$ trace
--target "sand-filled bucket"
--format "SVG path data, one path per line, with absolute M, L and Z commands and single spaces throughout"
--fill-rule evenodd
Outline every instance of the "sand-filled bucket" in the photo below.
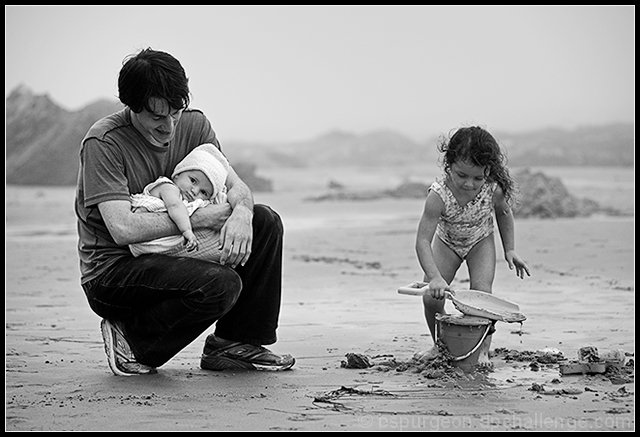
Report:
M 444 345 L 453 359 L 453 365 L 467 371 L 472 371 L 478 363 L 482 345 L 488 335 L 492 327 L 492 321 L 488 319 L 480 317 L 464 315 L 436 314 L 436 342 L 439 341 Z

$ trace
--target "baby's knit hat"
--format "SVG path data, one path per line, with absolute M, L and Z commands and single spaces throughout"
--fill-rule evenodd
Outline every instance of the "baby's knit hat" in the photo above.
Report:
M 226 199 L 226 188 L 225 184 L 228 174 L 230 165 L 227 159 L 217 147 L 210 143 L 205 143 L 195 148 L 180 161 L 175 167 L 172 176 L 172 178 L 178 174 L 190 170 L 199 170 L 203 172 L 210 181 L 213 186 L 213 194 L 211 198 L 213 200 L 217 198 L 219 202 Z

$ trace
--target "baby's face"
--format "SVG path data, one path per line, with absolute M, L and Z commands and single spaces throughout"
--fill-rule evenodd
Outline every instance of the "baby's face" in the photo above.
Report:
M 213 185 L 201 170 L 188 170 L 177 174 L 174 178 L 174 182 L 181 192 L 184 198 L 191 202 L 197 199 L 210 200 L 213 195 Z

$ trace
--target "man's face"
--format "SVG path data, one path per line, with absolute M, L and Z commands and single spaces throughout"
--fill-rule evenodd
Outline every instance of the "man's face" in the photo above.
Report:
M 167 143 L 174 137 L 177 125 L 185 108 L 178 109 L 174 109 L 170 107 L 166 100 L 157 98 L 149 98 L 149 107 L 153 110 L 150 111 L 145 108 L 139 113 L 135 113 L 134 118 L 135 116 L 139 124 L 135 126 L 148 141 L 157 146 L 163 146 Z

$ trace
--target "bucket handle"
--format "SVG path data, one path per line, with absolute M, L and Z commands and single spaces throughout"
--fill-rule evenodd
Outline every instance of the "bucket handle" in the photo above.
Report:
M 492 324 L 488 324 L 481 338 L 478 342 L 473 349 L 464 355 L 459 357 L 453 357 L 452 360 L 455 361 L 459 361 L 467 358 L 477 351 L 477 350 L 481 345 L 487 336 Z M 436 330 L 435 341 L 437 345 L 439 337 L 439 326 L 436 322 Z

